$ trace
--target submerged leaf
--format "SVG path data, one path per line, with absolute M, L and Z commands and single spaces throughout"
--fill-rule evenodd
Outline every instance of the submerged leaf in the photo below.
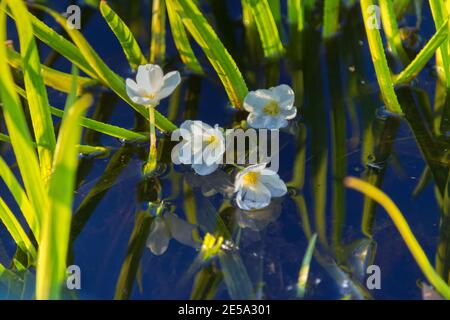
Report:
M 100 11 L 102 15 L 105 19 L 109 26 L 116 36 L 120 43 L 130 65 L 133 70 L 137 70 L 139 65 L 143 65 L 147 63 L 147 61 L 140 48 L 136 40 L 128 27 L 121 19 L 112 9 L 107 3 L 106 1 L 100 1 Z

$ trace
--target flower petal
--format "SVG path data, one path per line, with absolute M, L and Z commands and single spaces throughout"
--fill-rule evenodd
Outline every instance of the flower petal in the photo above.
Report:
M 139 66 L 136 78 L 138 87 L 144 90 L 148 94 L 154 94 L 158 92 L 162 88 L 163 84 L 163 71 L 158 65 L 148 64 Z
M 295 118 L 297 114 L 297 108 L 294 106 L 290 107 L 292 108 L 286 109 L 281 110 L 281 113 L 286 120 L 290 120 Z
M 235 192 L 237 192 L 242 188 L 243 182 L 243 178 L 247 173 L 252 172 L 262 172 L 264 168 L 265 168 L 267 164 L 265 163 L 261 163 L 257 164 L 254 164 L 247 167 L 242 170 L 236 175 L 235 180 L 234 187 L 235 185 Z
M 268 90 L 264 89 L 259 89 L 261 90 L 252 91 L 248 93 L 244 100 L 244 109 L 249 112 L 254 113 L 261 113 L 266 105 L 273 100 L 274 100 L 274 97 L 272 93 Z
M 170 234 L 168 229 L 164 221 L 161 217 L 158 217 L 153 221 L 151 231 L 147 239 L 146 246 L 150 249 L 153 254 L 158 255 L 162 255 L 167 249 L 169 244 L 170 238 Z
M 202 153 L 204 163 L 209 164 L 218 163 L 222 163 L 221 161 L 225 152 L 225 143 L 223 139 L 223 137 L 216 137 L 216 140 L 204 146 Z
M 270 192 L 262 183 L 258 183 L 256 186 L 248 187 L 244 187 L 239 190 L 237 194 L 236 201 L 238 207 L 244 210 L 250 210 L 261 209 L 267 207 L 270 203 Z
M 279 175 L 270 170 L 263 170 L 263 172 L 260 178 L 260 182 L 270 191 L 272 197 L 279 197 L 283 196 L 287 193 L 287 189 L 286 185 L 283 180 L 280 179 Z
M 277 98 L 277 100 L 281 109 L 285 109 L 293 106 L 295 98 L 295 96 L 294 92 L 291 87 L 285 84 L 284 84 L 277 86 L 270 89 L 272 92 Z
M 254 128 L 259 129 L 265 128 L 268 129 L 279 129 L 287 126 L 288 123 L 282 114 L 281 115 L 276 117 L 270 116 L 263 114 L 250 113 L 248 117 L 247 116 L 247 121 L 248 125 Z
M 195 228 L 195 226 L 186 221 L 179 218 L 175 213 L 169 213 L 164 216 L 164 218 L 170 230 L 171 236 L 179 242 L 186 245 L 193 247 L 197 246 L 192 236 L 192 233 Z
M 236 202 L 239 207 L 244 210 L 248 210 L 261 209 L 266 207 L 270 204 L 271 196 L 270 191 L 261 183 L 259 183 L 254 186 L 241 188 L 237 193 Z
M 250 113 L 247 118 L 247 123 L 250 127 L 258 129 L 266 128 L 269 127 L 273 117 L 264 114 Z
M 136 82 L 133 80 L 129 78 L 127 78 L 126 81 L 126 90 L 129 97 L 132 100 L 141 96 L 142 94 Z
M 152 101 L 146 97 L 143 95 L 145 95 L 134 80 L 128 78 L 127 80 L 126 78 L 126 88 L 127 94 L 131 100 L 135 103 L 142 105 L 149 105 Z
M 180 83 L 181 81 L 180 73 L 177 71 L 173 71 L 166 74 L 163 79 L 163 84 L 157 96 L 159 100 L 161 100 L 169 96 L 176 88 Z

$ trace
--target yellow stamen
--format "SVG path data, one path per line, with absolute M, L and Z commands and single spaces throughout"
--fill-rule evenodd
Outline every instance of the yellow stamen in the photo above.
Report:
M 154 99 L 156 96 L 156 94 L 154 93 L 148 93 L 144 96 L 149 99 Z
M 277 102 L 274 100 L 272 100 L 265 106 L 263 110 L 264 112 L 265 113 L 270 116 L 276 116 L 280 114 L 280 108 L 278 102 Z
M 258 172 L 248 172 L 250 173 L 246 173 L 243 177 L 243 184 L 246 186 L 252 186 L 256 185 L 258 181 L 261 174 Z
M 216 141 L 216 139 L 217 139 L 215 135 L 211 135 L 207 137 L 206 140 L 207 143 L 210 144 Z

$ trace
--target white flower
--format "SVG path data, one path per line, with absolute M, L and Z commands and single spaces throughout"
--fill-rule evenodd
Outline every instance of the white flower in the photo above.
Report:
M 152 224 L 150 233 L 147 239 L 146 245 L 154 255 L 162 255 L 167 250 L 169 243 L 172 238 L 183 244 L 194 248 L 198 246 L 192 238 L 192 233 L 195 228 L 195 226 L 181 219 L 175 213 L 168 213 L 155 218 Z
M 179 163 L 191 165 L 195 172 L 200 175 L 207 175 L 215 171 L 218 167 L 222 160 L 223 155 L 225 151 L 225 139 L 221 130 L 217 124 L 214 128 L 200 121 L 185 120 L 181 125 L 176 134 L 181 134 L 183 141 L 179 143 L 172 153 L 172 159 L 175 164 Z
M 266 163 L 249 166 L 237 174 L 235 181 L 235 193 L 237 193 L 236 200 L 238 207 L 244 210 L 252 210 L 265 208 L 269 205 L 272 197 L 280 197 L 286 194 L 287 188 L 285 184 L 275 172 L 269 169 L 266 169 Z
M 262 89 L 249 92 L 244 101 L 244 109 L 250 113 L 247 118 L 247 122 L 251 127 L 256 128 L 279 129 L 287 126 L 289 120 L 295 118 L 297 111 L 296 107 L 294 105 L 294 91 L 287 85 L 283 84 L 269 89 Z
M 175 70 L 164 75 L 162 69 L 158 65 L 148 64 L 139 66 L 135 81 L 130 78 L 126 79 L 126 91 L 131 100 L 135 103 L 146 106 L 150 105 L 157 106 L 161 100 L 169 96 L 179 84 L 181 80 L 179 72 Z

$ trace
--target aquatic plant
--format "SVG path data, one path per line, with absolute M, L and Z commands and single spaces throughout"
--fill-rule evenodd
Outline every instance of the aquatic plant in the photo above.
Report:
M 182 137 L 183 139 L 181 143 L 172 151 L 172 158 L 175 164 L 184 164 L 191 165 L 194 171 L 198 174 L 203 176 L 208 175 L 216 171 L 220 164 L 225 150 L 225 141 L 223 131 L 217 125 L 213 128 L 207 124 L 200 121 L 185 120 L 181 125 L 179 129 L 174 132 L 173 138 Z
M 285 195 L 287 191 L 286 185 L 284 183 L 280 178 L 277 173 L 269 169 L 265 169 L 267 164 L 263 163 L 264 164 L 257 164 L 249 166 L 244 169 L 237 174 L 235 180 L 235 186 L 236 200 L 237 204 L 241 209 L 248 210 L 260 209 L 266 207 L 270 204 L 272 197 L 280 197 Z
M 294 91 L 287 85 L 280 85 L 269 89 L 261 89 L 249 92 L 249 93 L 244 100 L 244 109 L 249 112 L 247 119 L 248 125 L 254 128 L 279 129 L 288 126 L 288 120 L 294 119 L 297 113 L 297 109 L 294 105 Z
M 149 174 L 155 170 L 157 162 L 156 131 L 155 133 L 155 108 L 157 107 L 161 100 L 169 96 L 181 82 L 181 78 L 178 71 L 173 71 L 164 75 L 162 69 L 157 65 L 148 64 L 139 66 L 135 81 L 129 78 L 126 81 L 126 88 L 128 96 L 134 103 L 145 106 L 149 111 L 150 137 L 150 148 L 148 161 L 144 167 L 144 174 Z
M 440 277 L 432 266 L 412 232 L 402 213 L 390 198 L 380 190 L 364 181 L 353 177 L 347 177 L 344 181 L 344 183 L 347 187 L 355 189 L 363 193 L 377 201 L 387 212 L 397 228 L 411 253 L 421 269 L 427 278 L 440 294 L 447 299 L 450 299 L 450 288 L 441 277 Z
M 152 224 L 151 229 L 146 244 L 153 254 L 158 255 L 164 254 L 168 247 L 169 242 L 172 238 L 188 246 L 195 248 L 196 244 L 192 237 L 192 233 L 195 228 L 195 226 L 181 219 L 175 214 L 169 212 L 156 217 L 154 222 Z

